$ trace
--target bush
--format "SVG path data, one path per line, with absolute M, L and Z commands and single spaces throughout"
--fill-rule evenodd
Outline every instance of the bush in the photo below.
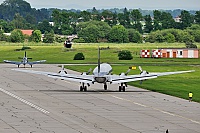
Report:
M 43 40 L 44 43 L 53 43 L 54 41 L 54 35 L 53 31 L 49 32 L 45 32 Z
M 175 42 L 175 38 L 173 34 L 169 33 L 167 33 L 164 37 L 166 42 L 170 43 L 174 43 Z
M 83 54 L 84 53 L 78 53 L 74 56 L 74 60 L 84 60 L 85 58 Z
M 186 48 L 197 48 L 197 45 L 196 45 L 191 42 L 186 42 L 185 45 L 186 43 Z
M 10 37 L 10 41 L 14 43 L 20 42 L 24 42 L 24 37 L 21 30 L 13 30 L 11 33 Z
M 118 53 L 119 60 L 129 60 L 133 59 L 133 57 L 130 51 L 126 50 L 123 50 Z

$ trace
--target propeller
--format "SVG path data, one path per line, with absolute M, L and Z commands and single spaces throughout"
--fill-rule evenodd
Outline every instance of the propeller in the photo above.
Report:
M 91 68 L 86 72 L 84 72 L 80 75 L 89 75 L 92 70 L 92 68 Z
M 144 71 L 140 65 L 139 67 L 140 72 L 141 70 L 140 75 L 145 75 L 150 73 L 145 70 Z
M 123 76 L 127 76 L 131 69 L 128 69 L 126 73 L 121 73 L 118 75 Z
M 146 75 L 150 73 L 145 70 L 144 71 L 140 65 L 139 67 L 140 72 L 141 70 L 140 75 Z M 142 84 L 143 80 L 140 80 L 140 84 Z
M 59 74 L 64 75 L 68 73 L 64 70 L 64 65 L 62 65 L 62 69 L 58 72 Z

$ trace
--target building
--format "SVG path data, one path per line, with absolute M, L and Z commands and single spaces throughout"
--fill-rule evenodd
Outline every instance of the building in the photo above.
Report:
M 156 58 L 199 58 L 199 49 L 193 48 L 161 48 L 157 49 L 153 49 L 150 53 L 150 50 L 141 50 L 140 53 L 140 57 L 143 58 L 151 58 L 149 57 Z
M 151 55 L 150 50 L 141 50 L 140 53 L 140 58 L 150 58 L 151 57 L 150 53 Z
M 26 35 L 31 36 L 33 31 L 34 30 L 21 30 L 24 35 Z
M 199 58 L 199 50 L 195 48 L 162 48 L 160 49 L 161 51 L 161 57 L 164 58 Z

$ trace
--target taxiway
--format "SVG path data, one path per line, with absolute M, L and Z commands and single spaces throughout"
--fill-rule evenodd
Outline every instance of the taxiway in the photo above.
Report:
M 89 87 L 87 92 L 79 92 L 79 83 L 66 81 L 57 80 L 41 75 L 13 71 L 10 69 L 16 69 L 16 66 L 9 64 L 0 64 L 0 133 L 165 133 L 168 128 L 169 133 L 200 133 L 200 104 L 195 102 L 189 102 L 186 100 L 134 87 L 128 87 L 126 92 L 118 92 L 118 85 L 108 85 L 108 91 L 103 91 L 103 85 L 99 84 L 96 84 Z M 61 69 L 57 65 L 47 64 L 35 65 L 33 68 L 25 68 L 41 71 L 57 72 Z M 66 70 L 70 73 L 74 73 L 72 70 Z

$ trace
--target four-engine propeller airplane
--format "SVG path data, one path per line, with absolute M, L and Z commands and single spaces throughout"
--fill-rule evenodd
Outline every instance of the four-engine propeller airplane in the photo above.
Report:
M 80 90 L 81 91 L 87 91 L 87 85 L 89 88 L 90 84 L 99 83 L 104 84 L 104 90 L 107 90 L 107 83 L 114 84 L 120 84 L 119 87 L 119 91 L 125 91 L 125 87 L 127 87 L 127 82 L 137 81 L 141 81 L 141 84 L 143 80 L 156 78 L 160 76 L 162 76 L 174 74 L 178 74 L 190 72 L 192 72 L 195 70 L 181 71 L 172 72 L 152 73 L 148 73 L 147 71 L 143 71 L 141 67 L 138 68 L 141 70 L 141 73 L 137 75 L 128 75 L 130 68 L 126 73 L 122 73 L 119 75 L 111 75 L 112 69 L 111 65 L 104 63 L 100 64 L 100 50 L 99 48 L 98 59 L 98 65 L 93 71 L 92 75 L 89 75 L 90 71 L 91 73 L 91 68 L 88 72 L 84 72 L 80 75 L 76 74 L 67 74 L 66 70 L 65 72 L 64 70 L 64 66 L 60 72 L 58 73 L 47 72 L 41 71 L 26 70 L 18 69 L 11 69 L 13 70 L 23 72 L 38 74 L 45 75 L 52 78 L 66 80 L 79 82 L 81 83 Z
M 32 62 L 28 62 L 30 61 L 28 60 L 33 58 L 28 58 L 25 50 L 25 54 L 23 58 L 22 57 L 18 57 L 18 59 L 22 59 L 22 61 L 21 62 L 15 61 L 4 60 L 5 63 L 15 64 L 18 65 L 18 69 L 21 63 L 22 64 L 23 64 L 25 68 L 26 63 L 27 65 L 28 63 L 31 67 L 32 69 L 32 65 L 35 64 L 41 63 L 47 61 L 45 60 L 36 61 Z

